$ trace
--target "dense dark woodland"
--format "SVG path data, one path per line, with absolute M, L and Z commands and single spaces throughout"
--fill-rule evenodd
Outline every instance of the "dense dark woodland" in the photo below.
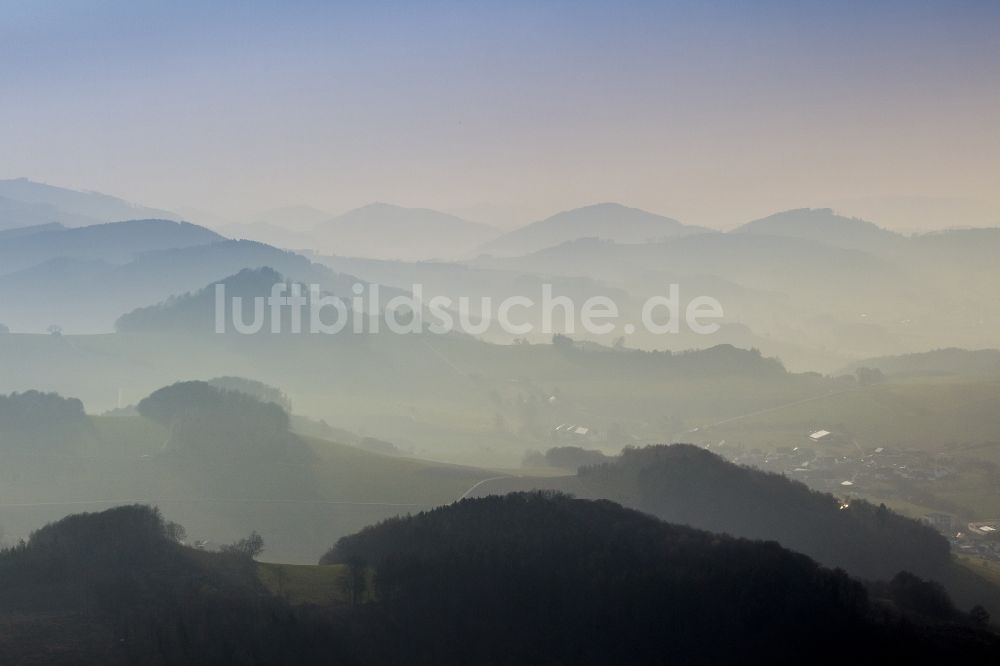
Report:
M 37 531 L 29 541 L 0 554 L 0 664 L 263 664 L 318 660 L 320 642 L 309 633 L 315 629 L 280 602 L 267 594 L 257 579 L 253 561 L 237 555 L 199 552 L 175 542 L 176 528 L 165 522 L 156 510 L 138 505 L 99 513 L 71 516 Z
M 324 560 L 347 563 L 355 575 L 354 606 L 291 608 L 261 587 L 251 559 L 235 553 L 204 553 L 177 543 L 181 531 L 149 507 L 134 506 L 69 517 L 36 532 L 31 539 L 0 555 L 0 663 L 69 664 L 279 664 L 302 663 L 387 664 L 577 664 L 708 663 L 864 663 L 882 659 L 945 659 L 967 663 L 993 663 L 1000 654 L 1000 641 L 950 606 L 938 588 L 908 575 L 869 590 L 842 572 L 828 570 L 773 543 L 740 540 L 671 525 L 614 504 L 536 493 L 468 500 L 413 517 L 393 519 L 341 540 Z
M 566 496 L 531 493 L 464 501 L 409 518 L 393 519 L 341 540 L 323 561 L 353 564 L 366 563 L 375 569 L 374 602 L 365 610 L 383 633 L 380 639 L 365 642 L 370 660 L 382 663 L 661 663 L 666 656 L 679 663 L 800 662 L 867 661 L 956 651 L 965 658 L 985 657 L 997 647 L 995 639 L 966 628 L 957 612 L 943 625 L 898 607 L 901 599 L 871 600 L 864 586 L 842 572 L 823 569 L 805 556 L 791 553 L 772 542 L 750 542 L 670 525 L 607 501 L 576 500 Z

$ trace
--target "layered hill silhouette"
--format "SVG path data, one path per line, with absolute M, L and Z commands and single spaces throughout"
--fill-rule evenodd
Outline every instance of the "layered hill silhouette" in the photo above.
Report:
M 452 501 L 473 485 L 493 473 L 485 470 L 373 453 L 339 441 L 302 433 L 311 431 L 340 439 L 336 430 L 306 420 L 261 396 L 256 384 L 230 377 L 223 380 L 180 382 L 154 391 L 134 406 L 106 416 L 85 415 L 79 400 L 35 392 L 0 397 L 0 479 L 5 491 L 0 521 L 4 543 L 14 543 L 42 524 L 75 511 L 137 501 L 156 503 L 186 525 L 192 538 L 226 543 L 255 530 L 265 536 L 270 556 L 288 562 L 313 562 L 333 540 L 383 518 Z
M 993 323 L 998 315 L 989 285 L 1000 279 L 1000 272 L 990 258 L 1000 251 L 1000 231 L 986 229 L 950 231 L 911 237 L 898 236 L 861 221 L 838 218 L 824 211 L 793 212 L 770 219 L 756 232 L 704 233 L 640 244 L 587 238 L 570 241 L 529 254 L 511 257 L 481 256 L 471 264 L 477 268 L 569 277 L 587 276 L 609 286 L 623 288 L 633 295 L 648 295 L 670 283 L 718 298 L 728 315 L 757 335 L 769 353 L 782 355 L 798 369 L 836 371 L 854 359 L 957 345 L 971 348 L 996 347 Z M 722 285 L 736 285 L 742 293 Z
M 0 552 L 0 620 L 8 630 L 0 633 L 0 660 L 4 663 L 60 664 L 98 663 L 111 665 L 145 663 L 318 663 L 324 652 L 328 658 L 336 642 L 318 638 L 330 628 L 321 628 L 268 593 L 258 578 L 254 562 L 236 554 L 208 553 L 186 547 L 177 541 L 184 533 L 149 506 L 125 506 L 98 513 L 73 515 L 37 530 L 26 543 Z
M 335 539 L 385 517 L 452 501 L 493 471 L 375 453 L 357 447 L 361 438 L 290 412 L 288 400 L 280 391 L 260 382 L 233 376 L 173 383 L 154 390 L 137 402 L 102 417 L 84 413 L 80 400 L 34 391 L 0 397 L 0 482 L 4 488 L 4 505 L 0 507 L 0 538 L 12 544 L 43 523 L 73 511 L 139 501 L 158 504 L 188 527 L 192 538 L 227 543 L 256 529 L 268 542 L 271 556 L 289 562 L 312 562 Z
M 390 259 L 417 260 L 452 258 L 468 255 L 472 250 L 487 240 L 495 237 L 498 232 L 491 227 L 430 209 L 408 208 L 381 203 L 374 203 L 348 212 L 315 226 L 310 233 L 321 251 L 338 255 Z
M 835 214 L 832 209 L 810 209 L 806 208 L 781 212 L 744 224 L 732 232 L 738 234 L 766 235 L 799 238 L 821 242 L 838 247 L 872 251 L 887 250 L 904 240 L 904 236 L 882 228 L 870 222 L 857 218 L 849 218 Z
M 825 566 L 842 569 L 863 579 L 888 579 L 904 569 L 929 578 L 946 578 L 951 563 L 948 540 L 931 527 L 886 508 L 855 499 L 846 501 L 812 489 L 783 475 L 735 464 L 708 450 L 685 443 L 624 449 L 621 455 L 600 464 L 581 467 L 575 476 L 548 480 L 530 479 L 499 480 L 478 491 L 484 493 L 538 487 L 565 491 L 581 497 L 612 500 L 659 517 L 666 521 L 739 537 L 775 541 L 785 547 L 808 555 Z
M 183 545 L 185 530 L 149 506 L 131 505 L 96 513 L 73 515 L 39 529 L 23 544 L 0 552 L 0 621 L 12 630 L 0 633 L 0 659 L 7 663 L 267 663 L 426 664 L 512 663 L 661 664 L 665 655 L 689 663 L 782 662 L 841 663 L 845 660 L 947 659 L 964 663 L 989 663 L 996 658 L 1000 641 L 952 607 L 939 590 L 915 577 L 898 577 L 886 585 L 869 587 L 771 543 L 745 541 L 666 524 L 609 502 L 590 502 L 557 495 L 519 494 L 463 502 L 411 517 L 389 520 L 341 540 L 325 559 L 341 574 L 351 606 L 336 598 L 317 606 L 293 607 L 263 586 L 257 564 L 237 549 L 210 553 Z
M 254 222 L 243 224 L 230 224 L 219 227 L 219 231 L 229 238 L 259 242 L 285 249 L 314 250 L 320 246 L 317 239 L 307 232 L 294 231 L 267 222 Z
M 311 235 L 310 230 L 334 217 L 330 213 L 308 206 L 299 205 L 279 208 L 264 211 L 255 216 L 248 222 L 224 222 L 215 227 L 225 236 L 235 239 L 251 240 L 287 249 L 319 250 L 317 239 Z
M 864 280 L 875 286 L 893 276 L 894 268 L 883 260 L 868 253 L 831 246 L 824 243 L 797 238 L 714 233 L 703 233 L 649 243 L 623 243 L 592 238 L 583 238 L 558 244 L 520 257 L 478 259 L 476 264 L 481 266 L 562 275 L 588 274 L 613 284 L 667 270 L 679 276 L 712 275 L 749 288 L 789 292 L 804 290 L 803 282 L 810 287 L 830 284 L 830 279 L 837 280 L 836 288 L 846 289 Z
M 974 580 L 953 559 L 947 539 L 928 525 L 862 499 L 844 499 L 814 490 L 781 474 L 738 465 L 700 447 L 684 444 L 626 448 L 618 458 L 580 468 L 574 476 L 547 479 L 515 478 L 496 480 L 475 490 L 475 496 L 529 489 L 547 488 L 585 498 L 611 500 L 670 522 L 743 538 L 774 541 L 791 550 L 807 555 L 823 565 L 847 571 L 850 575 L 867 580 L 888 580 L 905 571 L 942 583 L 966 608 L 979 604 L 995 613 L 1000 611 L 1000 593 L 983 579 Z
M 36 226 L 58 225 L 81 226 L 94 223 L 92 218 L 63 211 L 50 204 L 20 201 L 6 197 L 0 196 L 0 232 L 10 230 Z
M 518 256 L 532 253 L 549 247 L 584 238 L 594 238 L 626 243 L 640 243 L 705 232 L 704 228 L 689 226 L 670 218 L 614 203 L 603 203 L 558 213 L 550 217 L 515 230 L 480 246 L 479 253 L 503 256 Z
M 60 324 L 66 331 L 90 333 L 113 331 L 114 322 L 123 314 L 198 290 L 234 275 L 246 268 L 270 267 L 292 280 L 308 284 L 319 284 L 323 289 L 346 295 L 357 280 L 311 262 L 303 256 L 251 241 L 216 240 L 208 243 L 143 252 L 121 263 L 91 258 L 87 254 L 102 254 L 110 259 L 125 259 L 125 253 L 93 252 L 66 249 L 75 256 L 51 258 L 42 263 L 0 277 L 0 295 L 8 305 L 10 314 L 6 322 L 16 332 L 43 332 L 49 324 Z M 5 250 L 0 242 L 0 255 Z
M 723 330 L 711 337 L 684 336 L 667 339 L 639 332 L 631 342 L 637 347 L 701 348 L 722 343 L 756 347 L 785 359 L 791 368 L 835 372 L 856 359 L 955 345 L 977 348 L 997 346 L 988 323 L 994 315 L 990 285 L 999 277 L 994 258 L 1000 251 L 1000 231 L 980 228 L 904 237 L 861 220 L 840 217 L 828 209 L 787 211 L 750 223 L 731 233 L 711 233 L 613 203 L 569 211 L 502 237 L 542 238 L 528 255 L 481 257 L 463 264 L 345 258 L 344 253 L 417 258 L 470 255 L 456 247 L 470 242 L 462 230 L 485 230 L 463 220 L 430 211 L 377 204 L 353 211 L 320 226 L 329 231 L 331 247 L 313 241 L 309 227 L 324 214 L 312 209 L 274 212 L 277 225 L 297 220 L 295 231 L 269 227 L 263 236 L 287 247 L 316 248 L 339 255 L 327 261 L 370 282 L 388 282 L 405 288 L 426 278 L 436 293 L 472 297 L 535 294 L 545 280 L 556 282 L 555 291 L 578 300 L 594 293 L 607 294 L 633 320 L 647 297 L 662 294 L 668 284 L 679 283 L 690 297 L 707 294 L 724 305 Z M 206 228 L 162 220 L 139 220 L 71 229 L 56 223 L 0 231 L 0 295 L 7 308 L 3 321 L 14 332 L 44 332 L 53 324 L 71 332 L 106 333 L 121 314 L 194 290 L 248 268 L 272 267 L 293 280 L 305 281 L 291 263 L 309 261 L 254 242 L 228 242 Z M 615 332 L 597 341 L 610 345 L 620 333 Z M 928 280 L 928 265 L 937 267 L 933 281 Z M 352 238 L 369 244 L 351 249 Z M 488 338 L 509 343 L 510 335 Z
M 103 223 L 137 219 L 152 218 L 178 220 L 178 216 L 168 211 L 136 205 L 109 195 L 93 192 L 82 192 L 32 181 L 25 178 L 0 180 L 0 229 L 52 223 L 58 223 L 68 226 L 84 226 Z
M 978 378 L 995 378 L 1000 376 L 1000 350 L 994 349 L 970 350 L 955 348 L 946 348 L 926 352 L 864 359 L 848 366 L 845 371 L 855 372 L 859 368 L 867 367 L 877 369 L 889 376 L 908 377 L 921 377 L 948 376 Z
M 115 329 L 119 332 L 170 332 L 213 333 L 216 327 L 216 289 L 213 284 L 196 291 L 171 297 L 161 303 L 136 309 L 121 316 L 115 323 Z M 244 306 L 240 314 L 241 320 L 250 324 L 255 318 L 253 298 L 268 296 L 276 283 L 285 283 L 285 277 L 267 266 L 259 269 L 245 269 L 218 282 L 225 287 L 227 300 L 225 313 L 229 315 L 228 299 L 241 298 Z M 267 324 L 262 330 L 270 330 L 270 319 L 268 314 Z M 302 293 L 307 294 L 309 290 L 303 289 Z
M 619 459 L 609 463 L 581 469 L 578 475 L 584 489 L 655 515 L 667 521 L 747 538 L 774 540 L 791 549 L 808 555 L 824 565 L 841 568 L 856 576 L 869 579 L 887 579 L 904 570 L 930 577 L 942 576 L 950 562 L 949 543 L 937 531 L 913 519 L 905 518 L 882 506 L 874 506 L 860 499 L 845 502 L 781 475 L 736 465 L 700 447 L 680 444 L 625 450 Z
M 312 285 L 319 285 L 318 298 L 336 298 L 344 304 L 345 322 L 350 322 L 355 315 L 351 301 L 355 284 L 364 289 L 370 286 L 354 276 L 334 272 L 322 266 L 309 263 L 297 255 L 289 254 L 283 257 L 274 254 L 278 264 L 290 270 L 290 274 L 300 276 L 299 280 L 291 280 L 269 266 L 252 269 L 246 269 L 194 291 L 172 296 L 154 305 L 138 308 L 122 315 L 114 324 L 118 332 L 172 332 L 201 333 L 232 332 L 236 330 L 233 320 L 235 298 L 241 299 L 240 323 L 250 328 L 258 321 L 257 331 L 264 333 L 275 332 L 313 334 L 310 308 L 313 302 Z M 268 308 L 256 310 L 256 300 L 269 298 L 276 283 L 284 286 L 283 296 L 291 296 L 293 287 L 304 300 L 294 322 L 291 308 L 284 308 L 275 320 Z M 217 328 L 217 284 L 224 287 L 224 315 L 221 332 Z M 339 321 L 340 314 L 328 305 L 318 317 L 325 326 L 332 326 Z M 403 292 L 390 288 L 380 289 L 383 298 L 389 299 Z
M 7 229 L 0 229 L 0 241 L 9 240 L 21 236 L 31 235 L 45 231 L 54 231 L 67 228 L 63 225 L 55 222 L 47 223 L 21 227 L 15 227 Z
M 203 227 L 186 223 L 160 219 L 136 219 L 122 222 L 99 224 L 76 228 L 40 227 L 36 233 L 30 228 L 19 233 L 0 236 L 0 265 L 3 273 L 11 273 L 56 259 L 100 260 L 110 263 L 126 263 L 134 260 L 144 253 L 162 250 L 197 246 L 223 241 L 223 237 Z
M 895 597 L 896 611 L 870 596 L 864 586 L 841 572 L 828 570 L 771 542 L 752 542 L 665 523 L 607 501 L 587 501 L 559 495 L 530 493 L 468 500 L 413 516 L 389 520 L 339 541 L 322 562 L 374 569 L 372 616 L 383 624 L 367 655 L 372 663 L 614 663 L 661 663 L 665 655 L 684 663 L 838 663 L 854 654 L 871 661 L 907 654 L 924 658 L 954 649 L 983 660 L 996 649 L 996 638 L 961 626 L 961 614 L 952 612 L 945 600 L 939 619 L 906 619 L 902 593 Z M 922 589 L 919 579 L 903 577 L 888 587 L 889 596 L 901 589 Z

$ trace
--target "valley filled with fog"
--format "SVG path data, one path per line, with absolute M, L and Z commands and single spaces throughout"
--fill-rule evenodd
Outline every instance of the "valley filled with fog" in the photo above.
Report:
M 4 331 L 0 336 L 0 526 L 5 544 L 33 543 L 35 529 L 70 514 L 138 504 L 156 506 L 199 551 L 224 550 L 250 532 L 262 541 L 267 561 L 310 566 L 337 540 L 384 520 L 505 493 L 556 492 L 583 499 L 610 499 L 679 524 L 778 543 L 867 580 L 890 580 L 900 570 L 936 581 L 959 606 L 992 606 L 1000 596 L 984 579 L 1000 555 L 993 532 L 1000 528 L 999 303 L 988 291 L 997 280 L 1000 229 L 951 230 L 904 236 L 823 208 L 786 211 L 720 233 L 615 203 L 570 210 L 506 234 L 433 212 L 380 205 L 318 223 L 312 230 L 261 242 L 256 227 L 216 230 L 165 213 L 155 219 L 113 220 L 138 208 L 113 198 L 19 180 L 0 183 L 0 194 L 13 201 L 0 229 Z M 367 256 L 383 236 L 429 240 L 394 249 Z M 64 221 L 22 225 L 19 209 L 32 206 Z M 691 300 L 708 297 L 715 303 L 708 319 L 692 319 Z M 293 575 L 278 569 L 262 575 L 272 588 Z M 440 234 L 463 244 L 437 247 Z M 470 224 L 468 235 L 442 229 Z
M 688 3 L 126 3 L 8 2 L 0 14 L 0 665 L 523 665 L 997 663 L 1000 653 L 1000 140 L 1000 11 L 992 3 Z

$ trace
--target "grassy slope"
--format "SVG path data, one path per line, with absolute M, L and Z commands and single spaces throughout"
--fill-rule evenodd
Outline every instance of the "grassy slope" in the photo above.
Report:
M 960 556 L 956 558 L 958 563 L 964 568 L 981 578 L 996 586 L 1000 587 L 1000 564 L 974 557 L 966 556 Z
M 347 568 L 343 565 L 295 565 L 272 563 L 260 563 L 258 567 L 258 575 L 261 581 L 269 591 L 293 604 L 303 604 L 326 605 L 333 603 L 347 603 L 347 596 L 343 585 Z
M 991 613 L 993 626 L 1000 627 L 1000 564 L 962 555 L 953 557 L 953 564 L 946 578 L 940 582 L 945 584 L 956 603 L 962 610 L 968 610 L 975 604 L 983 605 Z

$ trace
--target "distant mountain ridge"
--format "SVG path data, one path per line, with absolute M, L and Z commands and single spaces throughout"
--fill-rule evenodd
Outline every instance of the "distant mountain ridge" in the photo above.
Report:
M 25 178 L 0 180 L 0 228 L 12 228 L 57 222 L 69 226 L 80 226 L 136 219 L 153 218 L 179 220 L 179 216 L 169 211 L 137 205 L 109 195 L 95 192 L 83 192 L 32 181 Z
M 132 261 L 117 261 L 125 256 L 96 252 L 67 255 L 58 253 L 44 261 L 0 277 L 0 300 L 7 310 L 4 323 L 17 332 L 41 332 L 51 323 L 61 324 L 68 332 L 110 332 L 116 319 L 124 313 L 212 284 L 244 269 L 269 266 L 291 279 L 309 284 L 316 283 L 339 293 L 348 293 L 356 279 L 312 263 L 303 256 L 251 241 L 232 241 L 221 239 L 214 242 L 135 253 Z M 5 259 L 4 245 L 0 243 L 0 262 Z
M 68 228 L 52 225 L 34 234 L 29 227 L 23 233 L 0 235 L 0 274 L 18 271 L 60 257 L 103 260 L 112 263 L 127 263 L 145 252 L 208 244 L 225 239 L 211 230 L 188 223 L 161 219 L 140 219 L 80 227 Z
M 904 236 L 880 227 L 873 223 L 857 218 L 849 218 L 838 215 L 831 209 L 814 209 L 804 208 L 780 212 L 745 224 L 736 229 L 731 233 L 782 236 L 817 241 L 848 249 L 875 250 L 905 240 Z
M 32 235 L 37 233 L 67 229 L 65 226 L 59 223 L 53 222 L 22 227 L 14 227 L 0 230 L 0 242 L 18 237 Z
M 312 229 L 311 234 L 317 241 L 319 250 L 337 255 L 387 259 L 418 260 L 452 258 L 467 255 L 480 244 L 495 237 L 499 233 L 494 228 L 430 209 L 408 208 L 382 203 L 374 203 L 348 212 L 320 224 Z
M 265 222 L 253 222 L 244 224 L 230 224 L 218 228 L 219 232 L 232 239 L 254 241 L 285 249 L 314 250 L 319 242 L 308 232 L 298 232 L 273 224 Z
M 334 217 L 331 213 L 308 206 L 298 205 L 268 210 L 251 217 L 249 222 L 229 223 L 213 226 L 221 233 L 230 238 L 252 240 L 287 249 L 306 249 L 315 250 L 319 247 L 317 240 L 312 234 L 310 230 Z
M 196 291 L 173 296 L 158 304 L 138 308 L 122 315 L 114 324 L 117 332 L 171 332 L 176 331 L 210 333 L 214 330 L 216 316 L 215 289 L 213 284 Z M 285 280 L 281 274 L 270 268 L 263 267 L 258 269 L 244 269 L 235 275 L 230 276 L 217 283 L 225 286 L 228 299 L 234 296 L 244 299 L 246 320 L 252 320 L 252 298 L 269 294 L 273 285 Z
M 0 230 L 9 230 L 37 226 L 59 225 L 80 226 L 97 222 L 90 218 L 61 210 L 49 204 L 25 202 L 0 196 Z
M 332 213 L 307 205 L 292 205 L 266 210 L 253 217 L 250 223 L 261 223 L 282 226 L 297 231 L 304 232 L 334 217 Z
M 1000 350 L 993 349 L 970 350 L 955 348 L 946 348 L 926 352 L 864 359 L 848 366 L 844 371 L 853 372 L 861 367 L 877 368 L 887 375 L 904 376 L 956 376 L 990 378 L 1000 377 Z
M 482 245 L 479 249 L 480 253 L 508 256 L 518 256 L 535 252 L 560 244 L 586 238 L 594 238 L 622 243 L 636 243 L 659 240 L 709 231 L 705 228 L 685 225 L 674 219 L 615 203 L 601 203 L 559 213 L 515 230 Z

